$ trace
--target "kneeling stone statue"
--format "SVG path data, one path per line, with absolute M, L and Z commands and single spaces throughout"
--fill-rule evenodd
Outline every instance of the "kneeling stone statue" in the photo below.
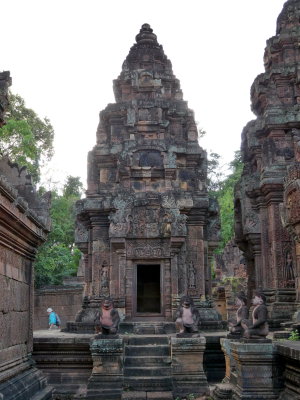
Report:
M 101 307 L 96 316 L 96 325 L 98 329 L 102 335 L 113 335 L 117 334 L 120 320 L 119 314 L 117 310 L 113 308 L 113 302 L 111 298 L 105 298 L 102 302 Z
M 249 311 L 247 305 L 247 299 L 244 293 L 240 292 L 236 297 L 236 304 L 238 307 L 236 314 L 236 321 L 230 320 L 228 323 L 230 333 L 230 337 L 235 337 L 239 338 L 243 335 L 244 331 L 241 324 L 243 320 L 247 320 L 249 316 Z
M 244 330 L 244 337 L 248 339 L 264 339 L 268 335 L 269 331 L 267 319 L 268 317 L 268 313 L 267 308 L 265 304 L 266 302 L 266 298 L 263 294 L 259 292 L 255 292 L 252 302 L 255 307 L 252 313 L 252 321 L 246 320 L 242 320 L 241 324 Z
M 188 296 L 183 296 L 180 301 L 180 305 L 176 313 L 176 322 L 175 320 L 176 327 L 179 331 L 179 336 L 181 335 L 198 333 L 198 325 L 200 317 L 199 313 L 196 307 L 194 306 L 192 298 Z

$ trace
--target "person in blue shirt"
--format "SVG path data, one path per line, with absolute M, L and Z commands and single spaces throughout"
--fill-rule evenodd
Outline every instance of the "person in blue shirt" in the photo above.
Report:
M 49 318 L 49 329 L 55 328 L 56 327 L 60 328 L 59 323 L 57 316 L 57 315 L 53 310 L 52 308 L 48 308 L 47 311 Z

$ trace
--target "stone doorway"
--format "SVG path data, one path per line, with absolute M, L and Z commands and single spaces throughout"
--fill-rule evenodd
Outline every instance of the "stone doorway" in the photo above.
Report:
M 136 267 L 136 314 L 139 315 L 161 314 L 161 266 L 158 264 L 138 264 Z

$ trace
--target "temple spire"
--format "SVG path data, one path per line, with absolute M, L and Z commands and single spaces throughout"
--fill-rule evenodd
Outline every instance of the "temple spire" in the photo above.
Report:
M 151 43 L 158 44 L 157 40 L 157 36 L 153 33 L 153 29 L 151 28 L 149 24 L 145 23 L 146 24 L 143 24 L 138 35 L 136 37 L 136 41 L 138 44 Z

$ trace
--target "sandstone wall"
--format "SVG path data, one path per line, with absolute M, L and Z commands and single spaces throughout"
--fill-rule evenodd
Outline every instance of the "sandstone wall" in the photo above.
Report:
M 32 325 L 33 317 L 33 265 L 37 247 L 45 241 L 50 227 L 48 210 L 49 206 L 49 196 L 41 200 L 37 197 L 29 175 L 22 169 L 5 159 L 0 159 L 0 333 L 0 398 L 12 400 L 21 398 L 25 400 L 33 398 L 37 393 L 41 393 L 39 399 L 51 399 L 52 388 L 46 386 L 46 380 L 42 373 L 32 366 L 31 354 L 33 349 Z
M 66 325 L 66 322 L 74 320 L 77 313 L 81 310 L 83 298 L 83 285 L 71 286 L 60 286 L 52 286 L 36 289 L 34 295 L 34 307 L 33 330 L 48 329 L 48 316 L 46 311 L 49 306 L 59 315 L 62 324 L 61 326 L 63 329 Z

